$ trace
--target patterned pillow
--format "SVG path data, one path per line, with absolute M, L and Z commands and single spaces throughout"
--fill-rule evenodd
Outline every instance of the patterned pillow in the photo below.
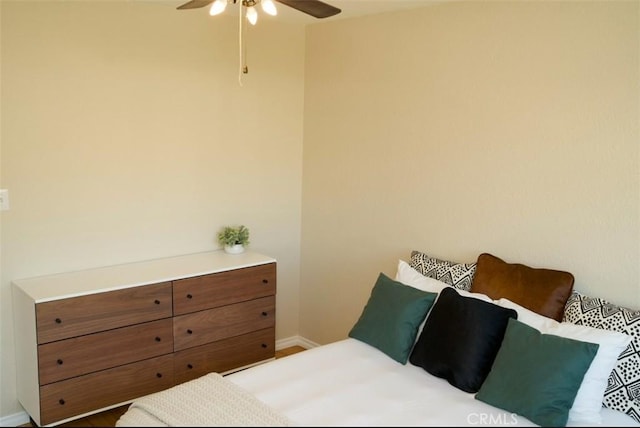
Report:
M 411 252 L 410 266 L 419 272 L 423 275 L 440 281 L 459 289 L 468 291 L 470 289 L 476 268 L 476 263 L 461 263 L 439 259 L 428 255 L 422 252 L 415 250 Z
M 568 300 L 565 309 L 563 321 L 567 321 L 576 324 L 624 333 L 633 336 L 633 339 L 627 348 L 620 354 L 616 365 L 609 377 L 607 388 L 604 395 L 603 406 L 612 409 L 624 412 L 640 423 L 640 310 L 634 310 L 618 306 L 610 303 L 605 300 L 586 296 L 574 291 Z

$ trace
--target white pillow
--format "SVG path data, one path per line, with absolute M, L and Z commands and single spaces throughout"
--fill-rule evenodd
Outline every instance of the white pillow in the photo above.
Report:
M 450 285 L 435 279 L 425 276 L 413 268 L 406 262 L 402 260 L 399 260 L 395 280 L 423 291 L 438 293 Z
M 585 375 L 574 401 L 573 405 L 569 412 L 569 422 L 602 424 L 601 413 L 602 403 L 609 376 L 616 364 L 619 355 L 626 349 L 632 338 L 628 335 L 621 333 L 579 325 L 567 322 L 559 322 L 536 313 L 504 298 L 500 298 L 497 302 L 500 306 L 513 309 L 518 313 L 518 320 L 546 334 L 551 334 L 585 342 L 595 343 L 599 345 L 598 351 Z
M 451 287 L 462 296 L 475 298 L 494 303 L 498 303 L 486 295 L 479 293 L 474 293 L 453 287 L 443 282 L 430 277 L 425 276 L 415 269 L 410 266 L 410 264 L 402 260 L 399 260 L 395 280 L 423 291 L 439 293 L 446 287 Z
M 434 305 L 443 289 L 447 287 L 452 288 L 462 296 L 475 298 L 493 303 L 498 303 L 487 296 L 479 293 L 472 293 L 465 290 L 458 289 L 443 282 L 430 277 L 425 276 L 415 269 L 411 267 L 408 263 L 400 259 L 399 261 L 395 280 L 409 286 L 428 292 L 439 293 L 434 301 Z M 420 336 L 427 318 L 431 310 L 430 308 L 424 321 L 419 326 L 415 341 L 416 343 Z

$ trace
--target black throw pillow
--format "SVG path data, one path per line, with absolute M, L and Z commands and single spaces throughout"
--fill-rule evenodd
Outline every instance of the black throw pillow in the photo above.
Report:
M 477 392 L 488 375 L 502 342 L 510 318 L 517 319 L 517 311 L 502 307 L 492 303 L 471 297 L 462 296 L 450 286 L 442 290 L 426 320 L 423 330 L 410 356 L 409 363 L 423 368 L 432 375 L 445 379 L 452 385 L 466 392 L 473 393 Z

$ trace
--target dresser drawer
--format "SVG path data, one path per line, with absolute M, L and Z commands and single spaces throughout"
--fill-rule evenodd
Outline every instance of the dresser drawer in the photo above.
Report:
M 173 355 L 167 355 L 126 365 L 103 371 L 90 374 L 43 386 L 40 389 L 41 419 L 41 425 L 50 424 L 77 415 L 126 401 L 171 387 L 174 383 L 173 368 Z
M 164 283 L 142 286 L 41 303 L 36 304 L 37 343 L 41 344 L 76 336 L 103 331 L 128 325 L 170 317 L 172 316 L 172 285 L 170 281 Z
M 275 327 L 265 329 L 203 345 L 177 352 L 174 358 L 175 383 L 180 383 L 188 381 L 211 372 L 221 373 L 275 357 Z
M 270 296 L 257 299 L 175 317 L 173 325 L 174 349 L 176 351 L 235 336 L 275 326 L 275 296 Z
M 39 373 L 41 385 L 109 368 L 166 354 L 173 353 L 172 318 L 165 319 L 78 337 L 49 343 L 38 346 Z
M 238 269 L 174 281 L 173 286 L 173 294 L 174 314 L 179 315 L 267 296 L 274 295 L 276 291 L 276 263 L 269 263 L 262 265 Z

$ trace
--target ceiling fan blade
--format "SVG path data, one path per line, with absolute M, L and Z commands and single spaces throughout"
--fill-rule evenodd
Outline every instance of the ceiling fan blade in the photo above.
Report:
M 278 2 L 286 5 L 297 10 L 317 18 L 326 18 L 337 14 L 341 12 L 341 9 L 335 7 L 318 0 L 275 0 Z
M 278 2 L 286 5 L 299 11 L 317 18 L 326 18 L 338 14 L 342 10 L 319 0 L 275 0 Z M 178 10 L 201 8 L 213 3 L 214 0 L 192 0 L 177 7 Z
M 208 5 L 212 3 L 214 0 L 192 0 L 188 2 L 177 7 L 177 9 L 189 9 L 200 8 Z

